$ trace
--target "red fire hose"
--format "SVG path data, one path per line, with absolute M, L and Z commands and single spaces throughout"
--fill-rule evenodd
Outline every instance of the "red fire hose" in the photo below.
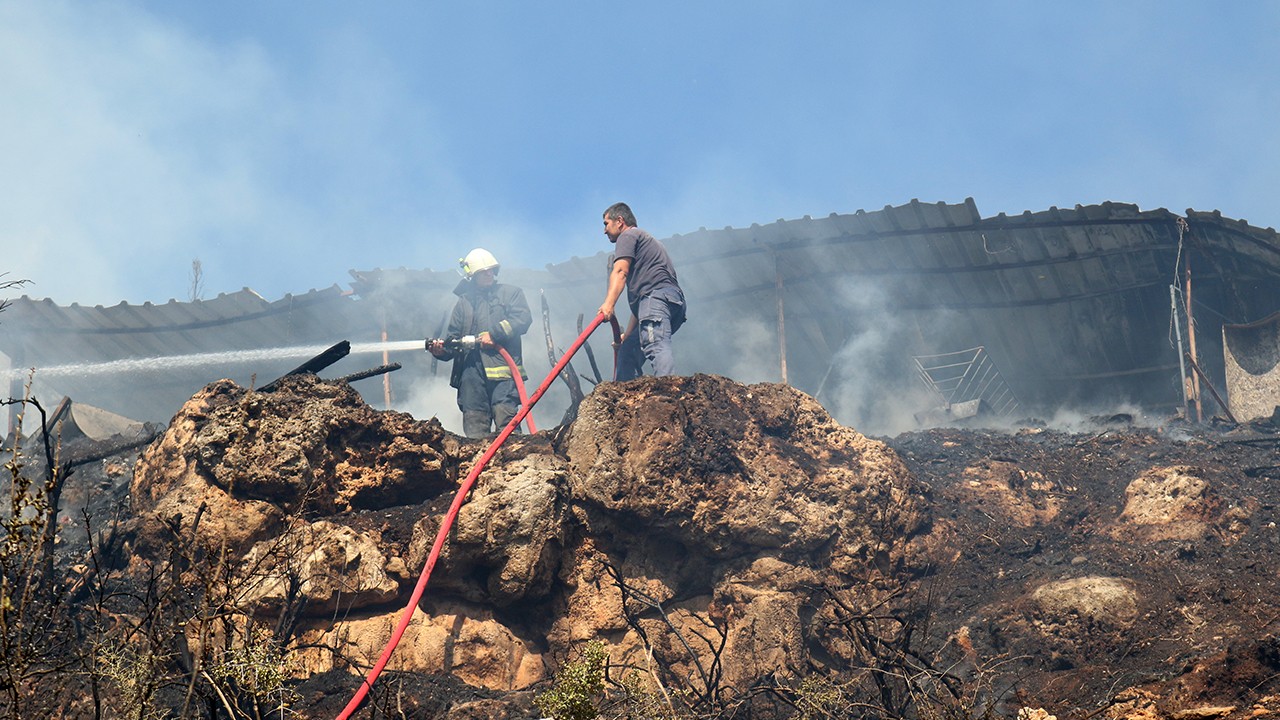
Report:
M 517 388 L 520 401 L 522 407 L 528 404 L 528 399 L 525 387 L 520 370 L 513 358 L 504 347 L 498 345 L 497 347 L 501 355 L 507 363 L 512 375 Z M 537 432 L 532 416 L 528 415 L 526 419 L 528 430 L 530 434 Z
M 381 655 L 343 711 L 337 716 L 337 720 L 347 720 L 358 708 L 387 663 L 403 635 L 424 592 L 431 572 L 438 559 L 454 520 L 477 478 L 501 446 L 547 390 L 590 335 L 606 317 L 599 313 L 559 361 L 535 392 L 492 442 L 460 486 L 450 506 L 443 519 L 423 570 L 399 621 Z M 616 318 L 609 318 L 612 323 L 615 345 L 620 342 L 621 332 Z M 513 370 L 513 375 L 519 378 L 519 373 Z

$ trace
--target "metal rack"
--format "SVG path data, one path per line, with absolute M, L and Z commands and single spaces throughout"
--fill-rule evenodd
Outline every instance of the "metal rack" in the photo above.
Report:
M 912 356 L 922 380 L 940 399 L 945 410 L 955 415 L 970 416 L 978 414 L 981 407 L 1000 417 L 1009 417 L 1019 410 L 1018 400 L 1000 374 L 984 347 L 979 347 L 937 355 Z M 966 412 L 959 412 L 964 405 Z

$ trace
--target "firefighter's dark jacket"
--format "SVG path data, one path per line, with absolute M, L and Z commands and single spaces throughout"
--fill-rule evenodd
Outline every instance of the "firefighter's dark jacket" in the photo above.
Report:
M 489 332 L 494 343 L 506 349 L 516 363 L 522 379 L 527 378 L 523 368 L 521 337 L 532 325 L 532 315 L 522 290 L 515 286 L 498 283 L 482 289 L 469 280 L 463 279 L 453 291 L 460 298 L 455 305 L 448 326 L 448 337 L 458 337 Z M 491 380 L 510 379 L 512 375 L 510 368 L 499 352 L 495 349 L 476 349 L 469 353 L 448 353 L 441 358 L 454 360 L 451 375 L 451 386 L 458 388 L 463 369 L 468 363 L 481 362 L 486 377 Z

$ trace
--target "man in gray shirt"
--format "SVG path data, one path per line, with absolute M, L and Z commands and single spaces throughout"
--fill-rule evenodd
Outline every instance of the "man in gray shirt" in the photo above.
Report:
M 664 246 L 650 234 L 637 227 L 634 215 L 625 203 L 616 203 L 603 212 L 604 232 L 617 247 L 612 257 L 607 294 L 598 312 L 613 318 L 615 306 L 625 285 L 632 315 L 618 352 L 617 381 L 629 380 L 643 374 L 641 366 L 646 359 L 651 363 L 653 374 L 660 376 L 674 374 L 675 368 L 671 337 L 686 320 L 686 302 L 678 282 L 674 266 Z

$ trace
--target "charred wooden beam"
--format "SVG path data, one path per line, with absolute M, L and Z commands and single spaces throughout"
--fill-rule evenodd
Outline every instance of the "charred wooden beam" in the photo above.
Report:
M 71 400 L 69 396 L 64 396 L 46 422 L 43 428 L 44 432 L 52 432 L 56 427 L 59 422 L 65 418 L 70 410 L 71 404 Z
M 1240 424 L 1232 413 L 1227 404 L 1221 397 L 1212 384 L 1207 376 L 1190 353 L 1187 353 L 1186 358 L 1197 375 L 1208 389 L 1214 399 L 1226 414 L 1227 418 L 1234 424 Z M 1199 418 L 1199 407 L 1197 407 L 1198 420 Z
M 594 377 L 593 384 L 597 385 L 603 380 L 592 349 L 589 342 L 583 341 L 583 348 L 586 352 Z M 577 329 L 579 336 L 583 333 L 583 327 L 584 313 L 579 313 L 577 319 Z
M 576 408 L 585 398 L 578 380 L 578 376 L 571 363 L 566 363 L 565 368 L 561 373 L 560 377 L 568 387 L 571 397 L 571 407 L 566 416 L 572 415 L 576 416 Z M 543 319 L 544 332 L 549 360 L 553 368 L 558 363 L 558 359 L 552 336 L 550 324 L 550 309 L 544 293 L 541 293 L 541 307 Z
M 391 363 L 382 365 L 376 367 L 337 378 L 337 380 L 345 381 L 349 383 L 359 380 L 380 375 L 401 369 L 402 365 L 399 363 Z
M 99 461 L 151 443 L 167 428 L 163 426 L 157 426 L 147 422 L 143 428 L 142 434 L 134 438 L 115 438 L 91 443 L 74 451 L 71 458 L 63 463 L 68 469 Z
M 346 339 L 320 353 L 298 367 L 264 386 L 259 389 L 260 392 L 271 392 L 275 390 L 282 379 L 289 376 L 305 374 L 314 374 L 338 361 L 350 353 L 350 343 Z

